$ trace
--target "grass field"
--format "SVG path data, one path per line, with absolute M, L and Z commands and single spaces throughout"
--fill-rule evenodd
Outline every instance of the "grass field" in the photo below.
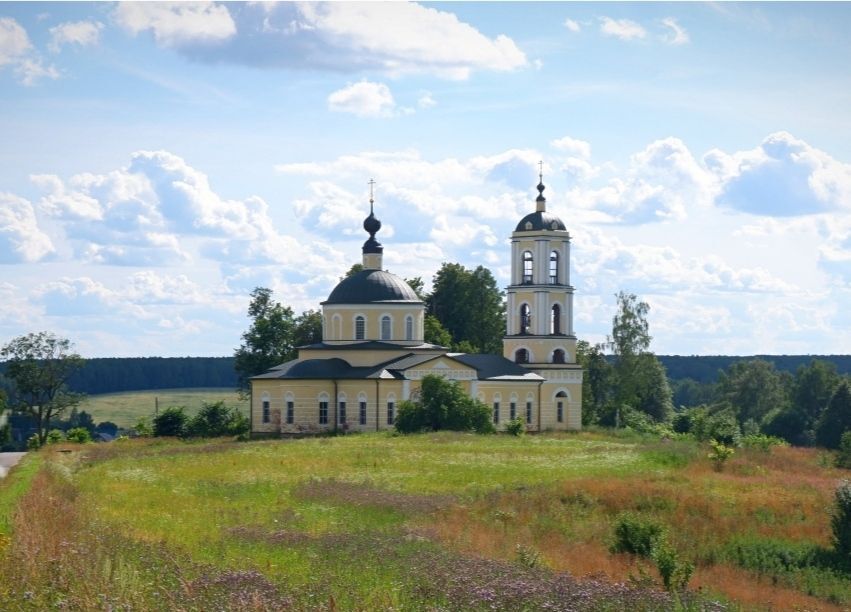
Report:
M 342 610 L 403 609 L 586 609 L 601 610 L 714 609 L 718 600 L 748 609 L 843 609 L 851 605 L 851 578 L 820 563 L 830 542 L 829 509 L 835 483 L 848 473 L 830 467 L 811 449 L 738 450 L 723 472 L 714 471 L 704 448 L 693 442 L 587 433 L 510 437 L 442 433 L 395 437 L 384 433 L 285 441 L 192 443 L 141 439 L 65 452 L 41 451 L 43 465 L 25 496 L 16 489 L 18 511 L 12 515 L 12 537 L 0 559 L 0 597 L 22 609 L 54 608 L 58 602 L 75 610 L 127 606 L 136 609 L 329 609 Z M 687 593 L 674 598 L 661 590 L 656 566 L 648 559 L 609 551 L 616 521 L 625 512 L 662 524 L 676 553 L 697 565 Z
M 110 421 L 115 423 L 120 427 L 128 428 L 134 426 L 140 416 L 152 417 L 158 405 L 160 411 L 170 406 L 185 406 L 189 415 L 194 415 L 203 402 L 223 401 L 229 406 L 239 407 L 247 416 L 248 412 L 248 401 L 239 399 L 238 394 L 231 388 L 186 388 L 184 389 L 164 389 L 149 391 L 138 391 L 88 396 L 78 408 L 92 415 L 95 422 Z

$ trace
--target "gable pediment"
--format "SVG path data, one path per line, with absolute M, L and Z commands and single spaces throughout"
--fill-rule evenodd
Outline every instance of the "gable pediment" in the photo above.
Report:
M 441 356 L 433 359 L 402 370 L 402 374 L 405 379 L 414 380 L 420 380 L 425 376 L 431 374 L 440 376 L 449 380 L 476 380 L 478 376 L 477 371 L 469 366 L 446 356 Z

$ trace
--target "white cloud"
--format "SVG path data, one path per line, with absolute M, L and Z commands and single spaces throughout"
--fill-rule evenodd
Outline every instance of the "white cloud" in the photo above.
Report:
M 75 22 L 66 22 L 54 27 L 49 30 L 51 37 L 48 47 L 53 53 L 58 53 L 64 45 L 76 45 L 81 47 L 93 45 L 98 43 L 103 24 L 99 22 L 89 21 L 79 21 Z
M 426 109 L 431 108 L 437 105 L 437 103 L 430 92 L 426 91 L 421 94 L 417 101 L 417 106 L 422 109 Z
M 305 3 L 298 5 L 302 19 L 333 44 L 363 55 L 379 63 L 390 72 L 410 72 L 427 71 L 458 79 L 467 79 L 473 69 L 481 69 L 501 71 L 512 70 L 526 65 L 527 61 L 523 53 L 509 37 L 502 34 L 490 39 L 468 24 L 460 21 L 454 14 L 413 3 L 332 3 Z
M 662 40 L 668 44 L 673 45 L 681 45 L 690 42 L 690 38 L 686 30 L 673 18 L 669 17 L 662 20 L 663 25 L 671 31 L 662 36 Z
M 645 38 L 647 33 L 645 29 L 636 22 L 626 19 L 617 20 L 605 16 L 600 18 L 600 30 L 604 35 L 616 37 L 617 39 L 628 41 Z
M 360 117 L 392 117 L 396 109 L 396 103 L 389 88 L 384 84 L 364 80 L 352 84 L 329 95 L 328 100 L 328 106 L 331 111 L 350 113 Z
M 577 33 L 581 30 L 580 24 L 576 21 L 569 18 L 565 20 L 563 24 L 565 28 L 572 32 Z
M 591 155 L 591 148 L 589 143 L 585 141 L 571 138 L 570 136 L 564 136 L 564 137 L 551 141 L 550 144 L 553 148 L 584 159 L 589 159 Z
M 25 29 L 13 18 L 3 17 L 0 20 L 0 66 L 18 62 L 32 47 Z
M 35 54 L 26 31 L 16 20 L 4 16 L 0 21 L 0 67 L 7 65 L 11 66 L 20 83 L 26 86 L 33 86 L 41 79 L 45 78 L 56 79 L 61 75 L 53 65 L 46 66 L 40 58 Z
M 728 154 L 716 149 L 704 155 L 704 163 L 724 185 L 718 201 L 723 205 L 754 214 L 773 216 L 792 216 L 851 209 L 851 164 L 844 163 L 786 132 L 778 132 L 770 135 L 755 149 Z
M 221 42 L 234 36 L 237 32 L 236 26 L 226 6 L 209 2 L 120 2 L 113 13 L 113 17 L 118 24 L 135 35 L 142 31 L 151 30 L 157 43 L 165 47 L 178 47 L 192 43 L 200 43 L 205 44 Z
M 36 262 L 53 253 L 55 249 L 49 236 L 39 228 L 33 207 L 29 201 L 9 193 L 0 192 L 0 263 Z

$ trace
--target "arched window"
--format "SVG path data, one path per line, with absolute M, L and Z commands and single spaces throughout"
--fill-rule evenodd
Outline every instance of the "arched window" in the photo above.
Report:
M 268 393 L 264 392 L 262 396 L 262 423 L 270 423 L 270 397 Z
M 319 424 L 322 425 L 328 424 L 328 409 L 329 399 L 327 393 L 321 393 L 318 398 L 319 410 Z
M 365 318 L 359 314 L 355 319 L 355 340 L 365 340 Z
M 339 314 L 335 314 L 332 318 L 332 339 L 339 340 L 343 339 L 342 330 L 342 318 Z
M 381 340 L 391 340 L 391 320 L 390 316 L 386 315 L 381 317 Z
M 558 284 L 559 264 L 559 256 L 556 251 L 552 251 L 550 255 L 549 270 L 549 280 L 550 284 Z
M 359 407 L 359 424 L 363 426 L 367 424 L 367 399 L 365 393 L 359 393 L 358 397 Z
M 405 323 L 405 337 L 407 341 L 413 340 L 413 316 L 407 315 Z
M 533 257 L 531 251 L 523 251 L 523 284 L 531 284 L 533 281 Z
M 294 398 L 293 394 L 288 392 L 285 397 L 286 407 L 286 424 L 294 424 Z
M 561 364 L 565 363 L 565 352 L 561 349 L 556 349 L 553 353 L 552 362 L 555 363 Z
M 564 419 L 564 403 L 566 400 L 566 393 L 563 391 L 559 391 L 556 395 L 556 402 L 557 422 L 561 423 Z
M 525 303 L 521 305 L 520 312 L 520 333 L 525 334 L 529 333 L 529 329 L 531 325 L 531 313 L 529 305 Z
M 553 304 L 551 311 L 551 315 L 550 334 L 561 334 L 561 309 L 559 304 Z
M 391 393 L 387 397 L 387 425 L 393 425 L 395 421 L 395 395 Z
M 344 426 L 347 422 L 347 405 L 345 392 L 338 395 L 338 423 Z
M 519 364 L 528 363 L 529 361 L 529 354 L 527 349 L 522 348 L 515 351 L 515 362 Z

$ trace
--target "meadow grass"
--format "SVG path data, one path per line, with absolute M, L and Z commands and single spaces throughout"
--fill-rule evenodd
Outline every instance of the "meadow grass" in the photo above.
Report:
M 226 405 L 239 408 L 243 414 L 248 415 L 248 399 L 241 399 L 235 390 L 228 388 L 185 388 L 183 389 L 163 389 L 147 391 L 137 391 L 106 394 L 90 395 L 79 405 L 78 410 L 83 410 L 92 415 L 95 422 L 110 421 L 123 428 L 129 428 L 135 425 L 140 417 L 153 417 L 158 401 L 159 411 L 171 406 L 183 406 L 187 408 L 187 414 L 194 415 L 204 402 L 224 401 Z
M 441 433 L 399 437 L 383 433 L 262 442 L 134 440 L 50 454 L 29 491 L 19 498 L 10 563 L 17 556 L 31 557 L 31 562 L 14 561 L 15 585 L 0 577 L 0 593 L 34 608 L 61 600 L 85 609 L 103 595 L 142 609 L 524 609 L 713 609 L 713 598 L 732 601 L 746 609 L 840 609 L 851 604 L 851 579 L 823 563 L 830 532 L 828 512 L 835 481 L 846 472 L 821 466 L 817 454 L 807 449 L 740 450 L 721 473 L 713 470 L 705 449 L 695 443 L 593 432 L 515 437 Z M 661 523 L 678 555 L 698 565 L 688 593 L 678 602 L 660 591 L 658 576 L 651 560 L 609 552 L 616 519 L 626 511 Z M 43 566 L 73 550 L 87 550 L 90 568 L 69 559 L 59 578 L 47 578 Z M 24 516 L 54 512 L 40 531 Z M 32 543 L 45 539 L 66 543 L 48 553 Z M 84 575 L 87 587 L 77 586 L 73 571 Z

